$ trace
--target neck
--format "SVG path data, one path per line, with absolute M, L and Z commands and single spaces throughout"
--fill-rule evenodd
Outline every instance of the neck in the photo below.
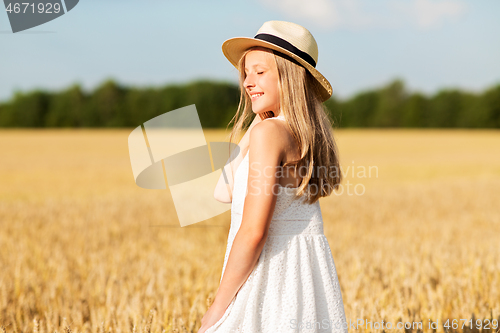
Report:
M 274 112 L 275 117 L 282 115 L 281 108 L 278 109 L 278 110 Z

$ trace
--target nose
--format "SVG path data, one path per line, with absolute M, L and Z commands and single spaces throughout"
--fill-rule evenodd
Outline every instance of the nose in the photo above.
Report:
M 249 75 L 247 75 L 245 79 L 243 84 L 246 89 L 251 88 L 249 87 L 254 87 L 255 85 L 253 81 L 252 76 L 250 73 Z

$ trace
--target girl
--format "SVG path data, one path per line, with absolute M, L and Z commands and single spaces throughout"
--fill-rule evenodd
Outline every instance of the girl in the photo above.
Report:
M 348 332 L 341 292 L 334 262 L 328 242 L 323 232 L 323 220 L 318 199 L 329 195 L 341 182 L 337 150 L 331 129 L 332 125 L 322 103 L 332 95 L 332 89 L 328 81 L 315 69 L 318 56 L 317 44 L 308 30 L 294 23 L 279 21 L 268 21 L 262 26 L 254 38 L 233 38 L 225 41 L 222 47 L 225 56 L 240 72 L 241 97 L 231 138 L 240 133 L 244 123 L 253 113 L 257 115 L 239 144 L 239 155 L 227 164 L 214 192 L 215 199 L 231 204 L 231 224 L 220 284 L 213 303 L 203 318 L 199 333 L 230 332 L 252 333 L 311 332 Z M 272 114 L 269 119 L 263 114 Z

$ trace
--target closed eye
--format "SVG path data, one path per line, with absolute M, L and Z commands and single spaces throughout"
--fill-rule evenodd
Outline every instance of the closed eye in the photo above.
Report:
M 256 74 L 262 74 L 264 72 L 259 72 Z

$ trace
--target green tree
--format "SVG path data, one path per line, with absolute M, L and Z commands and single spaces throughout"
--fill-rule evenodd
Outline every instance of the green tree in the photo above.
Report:
M 352 98 L 346 101 L 339 103 L 339 107 L 341 114 L 342 124 L 341 122 L 342 127 L 370 127 L 374 125 L 373 115 L 373 111 L 378 103 L 379 95 L 376 91 L 365 91 L 367 92 L 362 92 L 356 95 Z
M 428 124 L 427 120 L 430 109 L 429 100 L 423 94 L 419 93 L 415 93 L 410 96 L 404 105 L 402 109 L 401 123 L 400 123 L 402 127 L 426 127 Z
M 50 93 L 38 89 L 27 93 L 17 92 L 16 91 L 7 111 L 11 113 L 9 117 L 15 127 L 43 127 L 45 124 L 45 117 L 47 113 L 50 101 Z
M 373 126 L 382 127 L 398 127 L 401 123 L 403 107 L 408 97 L 407 93 L 405 90 L 404 83 L 401 79 L 397 79 L 381 89 L 378 93 L 378 102 L 373 110 L 372 123 Z
M 463 114 L 462 110 L 463 106 L 461 92 L 457 90 L 441 90 L 436 95 L 431 98 L 431 111 L 429 114 L 428 122 L 430 127 L 440 127 L 445 128 L 456 127 L 459 117 Z
M 111 127 L 118 127 L 126 124 L 125 113 L 126 115 L 126 110 L 124 102 L 127 89 L 120 86 L 112 79 L 108 79 L 93 92 L 90 97 L 83 115 L 83 121 L 86 126 L 94 127 L 98 126 Z
M 79 84 L 75 84 L 62 92 L 53 94 L 51 98 L 51 102 L 45 119 L 45 126 L 50 127 L 82 127 L 84 124 L 84 117 L 86 98 Z
M 487 111 L 488 116 L 487 117 L 487 123 L 486 127 L 493 128 L 500 128 L 500 83 L 498 85 L 489 89 L 482 94 L 481 98 Z

